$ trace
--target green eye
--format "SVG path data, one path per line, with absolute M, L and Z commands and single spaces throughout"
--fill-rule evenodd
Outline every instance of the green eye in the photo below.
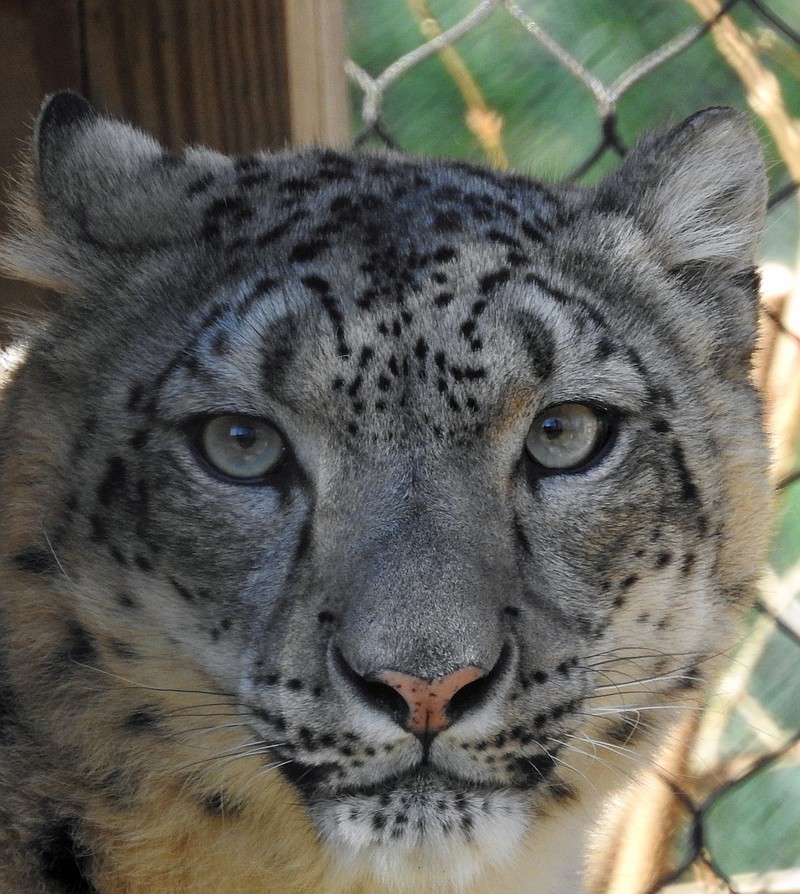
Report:
M 204 459 L 215 471 L 228 478 L 245 482 L 259 480 L 278 466 L 284 454 L 283 439 L 276 429 L 264 421 L 253 417 L 232 414 L 218 416 L 207 420 L 202 426 L 199 433 L 198 445 Z
M 551 406 L 536 416 L 525 441 L 527 454 L 536 465 L 547 471 L 571 471 L 580 468 L 597 456 L 607 442 L 609 429 L 606 417 L 592 407 L 577 403 L 564 403 Z

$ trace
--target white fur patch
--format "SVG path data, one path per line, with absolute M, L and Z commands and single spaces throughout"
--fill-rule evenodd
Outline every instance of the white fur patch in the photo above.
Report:
M 342 863 L 342 870 L 361 868 L 366 864 L 381 884 L 391 891 L 458 891 L 474 881 L 488 867 L 507 863 L 524 838 L 530 819 L 530 808 L 522 794 L 508 791 L 454 791 L 446 789 L 439 780 L 428 777 L 415 777 L 386 795 L 353 795 L 325 802 L 314 808 L 315 820 L 328 844 Z

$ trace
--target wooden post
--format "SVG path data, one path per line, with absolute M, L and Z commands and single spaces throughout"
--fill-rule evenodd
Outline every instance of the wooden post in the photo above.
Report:
M 342 73 L 346 50 L 345 29 L 345 13 L 342 0 L 287 0 L 285 8 L 288 57 L 290 129 L 293 145 L 316 143 L 335 145 L 347 145 L 351 140 L 350 114 L 346 83 Z

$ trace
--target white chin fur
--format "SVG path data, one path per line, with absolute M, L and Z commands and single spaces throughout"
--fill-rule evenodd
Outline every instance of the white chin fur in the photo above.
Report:
M 399 790 L 387 795 L 351 795 L 317 804 L 312 811 L 317 826 L 345 872 L 369 870 L 384 887 L 399 894 L 406 891 L 459 892 L 490 866 L 506 862 L 522 840 L 530 822 L 530 805 L 521 794 L 506 791 L 484 792 L 479 791 L 449 792 L 413 788 Z

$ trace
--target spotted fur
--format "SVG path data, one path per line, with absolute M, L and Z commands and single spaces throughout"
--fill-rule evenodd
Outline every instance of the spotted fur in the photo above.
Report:
M 758 144 L 742 114 L 715 108 L 643 139 L 613 174 L 592 189 L 550 185 L 461 163 L 319 149 L 229 158 L 197 148 L 176 157 L 128 125 L 103 116 L 71 93 L 46 101 L 36 128 L 32 191 L 3 257 L 11 272 L 59 290 L 64 306 L 31 341 L 6 390 L 0 421 L 0 889 L 9 894 L 273 894 L 419 892 L 576 894 L 593 832 L 611 796 L 645 766 L 671 723 L 701 696 L 759 573 L 767 486 L 759 407 L 749 376 L 756 300 L 755 252 L 764 216 L 765 177 Z M 204 418 L 232 412 L 270 421 L 285 440 L 277 471 L 247 484 L 219 476 L 198 453 L 196 431 Z M 569 400 L 601 408 L 611 427 L 605 448 L 583 468 L 544 475 L 525 454 L 527 432 L 540 410 Z M 381 679 L 440 680 L 460 669 L 475 669 L 448 708 L 449 726 L 423 734 L 410 728 L 405 703 Z

